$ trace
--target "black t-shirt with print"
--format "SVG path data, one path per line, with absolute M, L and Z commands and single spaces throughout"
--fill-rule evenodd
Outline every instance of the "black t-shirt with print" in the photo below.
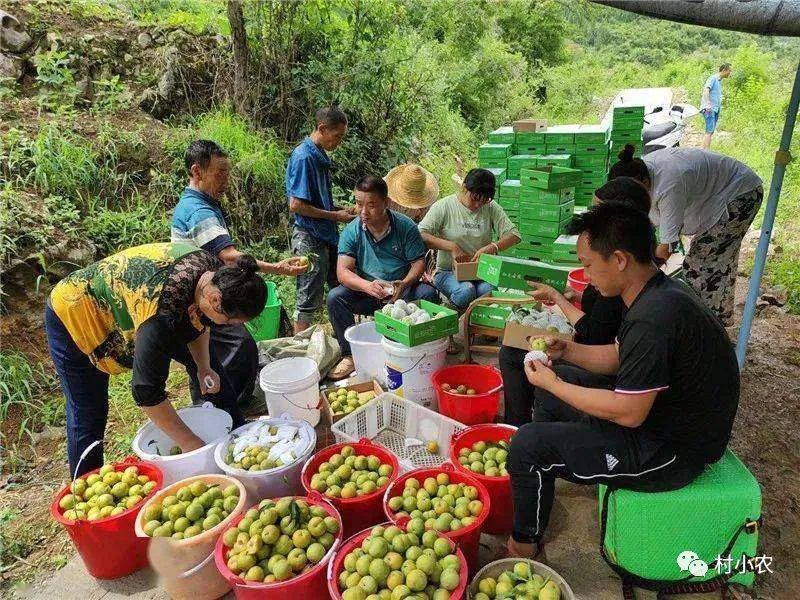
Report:
M 622 298 L 618 296 L 612 297 L 603 297 L 594 286 L 588 285 L 584 290 L 582 296 L 582 309 L 585 314 L 576 322 L 574 341 L 578 343 L 589 345 L 605 345 L 614 343 L 622 321 L 626 308 Z
M 670 278 L 660 271 L 649 280 L 627 311 L 618 335 L 620 364 L 615 387 L 618 394 L 659 391 L 650 412 L 641 427 L 668 442 L 680 457 L 711 463 L 721 457 L 728 443 L 739 399 L 740 383 L 738 366 L 731 341 L 722 325 L 711 312 L 683 282 Z

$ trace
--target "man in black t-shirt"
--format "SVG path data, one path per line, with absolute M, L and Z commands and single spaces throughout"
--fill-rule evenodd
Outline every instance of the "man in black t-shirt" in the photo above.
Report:
M 556 476 L 581 484 L 601 483 L 643 491 L 662 491 L 681 488 L 700 474 L 705 465 L 719 460 L 727 446 L 739 400 L 739 372 L 731 342 L 721 324 L 684 283 L 665 276 L 653 263 L 654 231 L 647 215 L 621 205 L 605 204 L 593 207 L 572 221 L 570 234 L 579 234 L 578 255 L 591 282 L 603 296 L 621 296 L 627 307 L 615 344 L 590 346 L 558 340 L 548 340 L 548 358 L 563 362 L 553 369 L 537 361 L 526 365 L 526 376 L 537 389 L 534 422 L 520 428 L 511 443 L 509 461 L 515 514 L 513 531 L 508 543 L 511 555 L 530 556 L 537 554 L 552 506 Z

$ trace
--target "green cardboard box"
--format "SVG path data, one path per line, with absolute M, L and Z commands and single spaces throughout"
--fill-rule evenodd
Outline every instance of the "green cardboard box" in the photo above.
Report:
M 564 289 L 570 269 L 563 266 L 557 266 L 542 262 L 495 255 L 483 254 L 479 257 L 478 274 L 479 278 L 497 287 L 525 290 L 530 289 L 528 281 L 538 281 L 552 286 L 558 289 Z
M 571 145 L 575 143 L 575 135 L 580 129 L 580 125 L 576 124 L 570 125 L 559 125 L 549 126 L 545 134 L 545 145 Z
M 523 155 L 544 155 L 546 152 L 546 146 L 543 142 L 542 144 L 533 144 L 525 145 L 515 144 L 515 150 L 514 154 Z
M 547 238 L 554 239 L 563 234 L 572 218 L 571 214 L 560 221 L 553 221 L 535 220 L 529 217 L 525 211 L 521 211 L 519 227 L 520 232 L 524 239 L 531 237 Z
M 637 117 L 643 119 L 645 112 L 645 107 L 641 105 L 631 105 L 629 106 L 618 106 L 614 107 L 612 120 L 628 118 L 635 118 Z
M 508 144 L 512 145 L 516 143 L 513 127 L 512 125 L 500 127 L 488 134 L 488 142 L 492 144 Z
M 565 154 L 574 155 L 576 152 L 576 146 L 574 143 L 570 144 L 560 143 L 550 143 L 548 142 L 545 147 L 546 149 L 546 154 L 550 155 L 559 154 Z
M 642 128 L 636 129 L 616 130 L 612 131 L 612 143 L 626 143 L 630 142 L 632 143 L 641 142 L 642 138 Z
M 552 258 L 556 261 L 568 263 L 576 263 L 578 262 L 576 245 L 578 236 L 576 235 L 569 235 L 563 234 L 553 241 L 552 246 Z
M 458 315 L 454 310 L 423 300 L 419 300 L 419 307 L 431 315 L 432 319 L 424 323 L 409 325 L 393 318 L 379 310 L 374 313 L 376 331 L 386 337 L 409 347 L 415 346 L 451 335 L 458 332 Z M 445 314 L 441 317 L 434 316 L 441 313 Z
M 575 142 L 577 146 L 596 145 L 602 145 L 607 144 L 609 137 L 609 128 L 607 124 L 605 125 L 580 125 L 578 130 L 575 134 Z
M 511 151 L 511 144 L 490 144 L 483 144 L 479 147 L 478 154 L 479 158 L 496 159 L 507 159 Z
M 573 167 L 573 156 L 569 154 L 548 154 L 538 157 L 535 166 L 554 166 Z
M 519 199 L 517 198 L 497 197 L 496 201 L 504 210 L 507 214 L 511 211 L 519 212 Z
M 559 222 L 572 217 L 574 209 L 574 200 L 570 199 L 562 204 L 555 204 L 525 201 L 519 201 L 518 205 L 518 209 L 525 220 L 533 220 Z
M 509 174 L 511 178 L 519 178 L 521 168 L 526 167 L 532 168 L 532 167 L 536 166 L 539 155 L 533 155 L 521 154 L 517 155 L 509 156 L 507 161 Z
M 515 142 L 518 147 L 527 146 L 544 146 L 545 142 L 545 134 L 542 132 L 515 132 Z
M 596 166 L 605 168 L 609 159 L 609 152 L 607 147 L 606 152 L 601 154 L 576 154 L 574 158 L 574 167 L 579 169 L 585 167 Z
M 550 263 L 552 259 L 552 249 L 546 246 L 532 246 L 528 244 L 528 240 L 524 240 L 516 245 L 517 249 L 516 257 L 525 260 L 542 262 L 546 263 Z
M 498 194 L 499 198 L 518 199 L 520 194 L 521 186 L 519 179 L 507 179 L 502 182 L 498 190 Z
M 555 205 L 559 205 L 574 199 L 574 187 L 568 187 L 551 190 L 547 190 L 530 187 L 521 187 L 519 194 L 519 198 L 520 202 L 535 203 Z
M 598 155 L 607 156 L 609 152 L 608 142 L 603 143 L 592 143 L 584 145 L 580 145 L 576 144 L 575 154 L 576 156 L 585 155 Z
M 499 187 L 506 179 L 507 169 L 503 168 L 490 168 L 486 170 L 488 170 L 494 174 L 495 178 L 495 185 L 496 191 Z
M 523 187 L 534 187 L 542 189 L 553 190 L 562 188 L 575 186 L 580 180 L 580 171 L 571 168 L 555 166 L 542 166 L 531 169 L 525 168 L 521 169 L 520 178 Z
M 492 168 L 505 169 L 507 168 L 507 158 L 498 159 L 496 158 L 478 158 L 478 167 L 488 169 Z

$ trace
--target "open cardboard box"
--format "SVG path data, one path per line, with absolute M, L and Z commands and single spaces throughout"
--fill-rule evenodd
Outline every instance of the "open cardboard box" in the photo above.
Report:
M 547 130 L 547 121 L 543 119 L 535 119 L 530 118 L 526 119 L 521 119 L 513 122 L 513 128 L 514 132 L 543 132 Z
M 530 349 L 529 344 L 531 338 L 537 338 L 548 337 L 571 340 L 573 335 L 560 333 L 545 329 L 523 326 L 522 324 L 514 322 L 507 322 L 505 327 L 503 339 L 503 345 L 518 348 L 526 351 Z
M 478 279 L 477 273 L 478 267 L 478 260 L 473 262 L 458 262 L 454 263 L 454 273 L 458 281 L 473 281 Z
M 339 389 L 345 389 L 349 391 L 354 391 L 360 394 L 367 391 L 375 391 L 376 397 L 385 392 L 377 380 L 373 380 L 367 382 L 357 383 L 343 386 L 339 385 L 331 385 L 320 388 L 320 398 L 321 404 L 329 418 L 331 425 L 347 415 L 343 414 L 334 415 L 327 397 L 328 393 L 333 392 L 338 392 Z

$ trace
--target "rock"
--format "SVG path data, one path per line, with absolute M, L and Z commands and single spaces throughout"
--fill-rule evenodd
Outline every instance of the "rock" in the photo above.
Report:
M 84 267 L 94 261 L 96 248 L 92 242 L 87 239 L 79 240 L 66 240 L 58 243 L 48 249 L 47 254 L 48 275 L 51 280 L 57 280 L 64 277 L 76 269 Z
M 783 306 L 786 304 L 788 297 L 788 291 L 786 287 L 782 285 L 774 285 L 767 288 L 760 298 L 768 303 L 768 304 L 778 306 Z
M 0 79 L 5 78 L 11 79 L 15 82 L 21 78 L 23 71 L 23 61 L 13 56 L 0 53 Z
M 46 33 L 46 45 L 48 49 L 53 50 L 58 50 L 63 39 L 57 32 L 51 32 Z
M 90 100 L 93 95 L 93 85 L 91 79 L 87 77 L 81 79 L 76 82 L 76 87 L 79 91 L 80 97 L 86 100 Z
M 782 307 L 768 304 L 758 311 L 758 316 L 764 318 L 771 317 L 781 315 L 786 315 L 786 310 Z
M 4 10 L 0 10 L 0 50 L 15 53 L 20 53 L 26 50 L 30 46 L 32 39 L 18 19 Z
M 153 38 L 149 33 L 143 32 L 137 36 L 137 43 L 142 49 L 146 49 L 153 45 Z

